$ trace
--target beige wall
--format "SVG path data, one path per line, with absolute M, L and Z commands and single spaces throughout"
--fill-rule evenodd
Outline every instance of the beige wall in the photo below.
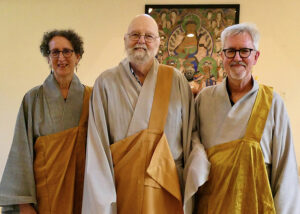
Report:
M 279 0 L 270 1 L 252 0 L 219 1 L 213 0 L 208 1 L 159 0 L 155 1 L 129 0 L 88 0 L 84 1 L 80 0 L 61 1 L 55 0 L 48 1 L 44 0 L 0 0 L 0 25 L 1 29 L 0 40 L 0 103 L 0 145 L 0 177 L 3 171 L 12 139 L 15 121 L 20 103 L 25 92 L 34 86 L 42 83 L 50 71 L 46 62 L 39 52 L 39 45 L 43 32 L 55 28 L 73 28 L 84 38 L 85 46 L 85 53 L 79 67 L 78 75 L 84 84 L 92 85 L 96 77 L 104 70 L 115 65 L 124 57 L 123 36 L 129 22 L 136 14 L 144 13 L 144 4 L 214 4 L 234 3 L 241 5 L 240 16 L 240 22 L 255 22 L 261 31 L 261 55 L 254 72 L 259 81 L 274 86 L 276 91 L 283 96 L 291 121 L 298 161 L 300 166 L 300 134 L 299 130 L 300 124 L 300 99 L 297 82 L 300 77 L 299 55 L 300 43 L 299 37 L 300 31 L 300 15 L 299 11 L 300 1 L 296 0 L 289 0 L 284 2 Z

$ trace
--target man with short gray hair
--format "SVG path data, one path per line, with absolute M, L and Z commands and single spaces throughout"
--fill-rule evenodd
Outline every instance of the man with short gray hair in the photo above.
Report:
M 225 29 L 221 34 L 221 38 L 223 50 L 221 54 L 227 77 L 221 84 L 203 89 L 196 99 L 196 119 L 201 141 L 207 151 L 208 158 L 211 163 L 211 169 L 208 182 L 198 190 L 198 213 L 212 213 L 216 214 L 239 213 L 275 213 L 286 214 L 300 213 L 299 185 L 296 160 L 289 119 L 283 101 L 271 87 L 258 84 L 252 75 L 252 69 L 259 57 L 260 53 L 258 49 L 259 33 L 255 26 L 251 24 L 244 23 L 231 26 Z

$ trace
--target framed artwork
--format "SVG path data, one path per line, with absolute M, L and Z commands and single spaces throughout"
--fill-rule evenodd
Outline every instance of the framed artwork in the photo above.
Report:
M 221 5 L 145 5 L 145 13 L 153 17 L 158 24 L 160 37 L 161 42 L 157 56 L 160 63 L 170 65 L 175 67 L 183 73 L 189 82 L 194 93 L 196 93 L 206 86 L 214 85 L 220 83 L 227 76 L 223 69 L 220 53 L 222 49 L 220 37 L 222 31 L 228 26 L 239 23 L 239 4 L 223 4 Z

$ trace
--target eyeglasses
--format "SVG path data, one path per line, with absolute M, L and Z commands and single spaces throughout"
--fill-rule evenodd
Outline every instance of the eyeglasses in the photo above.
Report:
M 223 51 L 226 57 L 230 59 L 234 58 L 236 56 L 236 52 L 239 52 L 239 56 L 242 58 L 248 58 L 250 55 L 252 51 L 256 51 L 254 49 L 246 48 L 238 49 L 240 50 L 230 48 L 228 49 L 224 49 Z
M 150 43 L 154 41 L 154 40 L 158 38 L 158 36 L 155 36 L 151 34 L 146 34 L 142 35 L 144 34 L 134 33 L 130 33 L 132 34 L 126 34 L 128 35 L 130 40 L 135 41 L 139 41 L 140 37 L 142 37 L 143 36 L 146 42 Z
M 49 55 L 53 58 L 58 58 L 61 52 L 65 58 L 71 57 L 73 52 L 74 52 L 74 50 L 68 49 L 63 49 L 62 51 L 55 49 L 50 51 L 49 50 Z

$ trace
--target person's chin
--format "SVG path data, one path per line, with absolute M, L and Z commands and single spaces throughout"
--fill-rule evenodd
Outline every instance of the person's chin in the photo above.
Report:
M 58 69 L 56 73 L 58 76 L 65 77 L 70 75 L 74 72 L 72 72 L 68 69 Z
M 142 61 L 147 58 L 145 51 L 144 53 L 139 52 L 135 52 L 137 53 L 134 53 L 133 57 L 137 60 L 141 60 Z
M 230 75 L 232 79 L 240 80 L 244 78 L 246 76 L 246 72 L 242 70 L 234 70 L 236 71 L 231 71 L 231 75 Z

